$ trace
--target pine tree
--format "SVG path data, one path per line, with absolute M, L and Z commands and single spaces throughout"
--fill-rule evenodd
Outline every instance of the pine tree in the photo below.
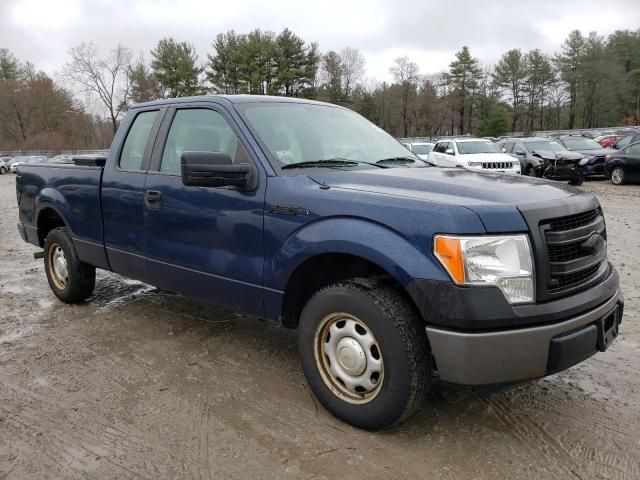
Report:
M 165 97 L 181 97 L 199 94 L 202 90 L 199 77 L 202 70 L 197 64 L 197 55 L 193 46 L 185 42 L 177 42 L 172 38 L 161 39 L 156 48 L 151 51 L 152 61 L 151 65 L 155 79 L 159 82 Z
M 465 111 L 469 102 L 473 100 L 470 92 L 474 91 L 477 87 L 478 79 L 481 73 L 481 69 L 478 60 L 471 56 L 470 52 L 467 46 L 463 46 L 461 50 L 456 53 L 456 59 L 450 65 L 449 77 L 456 91 L 458 98 L 459 128 L 459 134 L 464 134 L 464 129 Z
M 563 44 L 560 53 L 556 56 L 555 61 L 561 78 L 565 84 L 565 87 L 569 96 L 569 117 L 568 128 L 573 129 L 575 125 L 575 121 L 577 108 L 578 88 L 580 80 L 580 73 L 579 69 L 581 61 L 585 51 L 586 43 L 585 39 L 579 30 L 573 30 Z

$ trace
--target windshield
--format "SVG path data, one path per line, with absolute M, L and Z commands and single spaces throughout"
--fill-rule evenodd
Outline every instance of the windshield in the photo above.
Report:
M 531 142 L 527 144 L 531 152 L 532 151 L 539 150 L 557 152 L 564 152 L 566 149 L 559 143 L 555 141 L 540 141 L 538 142 Z
M 563 142 L 568 149 L 573 150 L 591 150 L 602 149 L 602 146 L 595 141 L 591 139 L 582 137 L 577 137 L 575 138 L 565 139 Z
M 339 159 L 343 161 L 341 168 L 374 168 L 366 164 L 392 159 L 409 159 L 402 162 L 388 162 L 387 166 L 394 167 L 425 165 L 419 159 L 396 140 L 381 129 L 351 110 L 329 106 L 298 103 L 286 103 L 252 103 L 237 105 L 247 123 L 269 155 L 272 164 L 278 168 L 303 162 L 317 162 L 323 160 Z M 344 161 L 361 162 L 350 164 Z
M 412 149 L 413 152 L 418 155 L 425 155 L 429 154 L 432 150 L 434 146 L 433 144 L 413 144 Z
M 457 142 L 458 152 L 461 154 L 472 154 L 495 153 L 503 153 L 495 143 L 488 141 L 467 141 L 465 142 Z

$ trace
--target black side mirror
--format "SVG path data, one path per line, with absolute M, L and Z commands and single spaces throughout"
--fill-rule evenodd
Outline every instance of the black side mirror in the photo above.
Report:
M 234 164 L 230 156 L 221 152 L 183 152 L 181 156 L 181 173 L 183 184 L 187 186 L 218 187 L 231 186 L 243 189 L 253 186 L 255 183 L 252 178 L 253 170 L 251 164 Z

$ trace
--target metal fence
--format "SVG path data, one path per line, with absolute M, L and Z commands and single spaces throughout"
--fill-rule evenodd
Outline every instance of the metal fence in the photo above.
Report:
M 24 150 L 4 151 L 0 150 L 0 157 L 32 156 L 44 156 L 51 157 L 57 155 L 106 155 L 109 150 L 54 150 Z

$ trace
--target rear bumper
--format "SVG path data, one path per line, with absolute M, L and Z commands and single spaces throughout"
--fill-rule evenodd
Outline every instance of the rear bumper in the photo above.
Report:
M 28 242 L 27 237 L 25 230 L 25 228 L 22 223 L 18 223 L 17 226 L 20 236 L 21 237 L 23 241 Z
M 40 247 L 40 244 L 37 229 L 28 225 L 23 224 L 18 222 L 17 228 L 21 237 L 23 241 L 30 243 L 36 246 Z
M 604 350 L 617 334 L 617 325 L 622 317 L 624 301 L 621 293 L 618 289 L 615 294 L 602 304 L 586 312 L 557 323 L 525 328 L 473 333 L 457 331 L 434 326 L 426 327 L 427 333 L 440 378 L 446 382 L 463 385 L 486 385 L 525 381 L 558 372 L 578 363 L 600 350 Z

